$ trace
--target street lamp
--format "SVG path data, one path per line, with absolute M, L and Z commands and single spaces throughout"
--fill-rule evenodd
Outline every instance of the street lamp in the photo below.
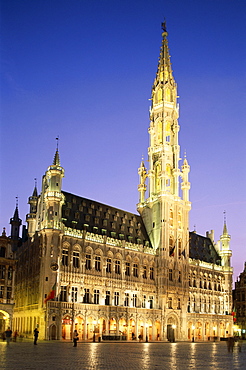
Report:
M 94 327 L 93 336 L 93 342 L 95 342 L 95 332 L 96 324 L 96 320 L 94 320 L 93 323 Z
M 193 333 L 192 342 L 194 342 L 194 334 L 195 326 L 193 324 L 192 327 Z
M 146 342 L 148 342 L 148 336 L 147 332 L 148 328 L 148 324 L 147 323 L 145 324 L 146 328 Z
M 173 338 L 172 339 L 174 343 L 175 341 L 175 332 L 176 326 L 174 323 L 172 326 L 173 331 L 172 335 L 173 333 Z

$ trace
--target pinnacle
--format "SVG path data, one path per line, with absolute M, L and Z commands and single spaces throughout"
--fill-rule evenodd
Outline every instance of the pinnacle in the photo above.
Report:
M 60 165 L 60 161 L 58 149 L 57 148 L 54 158 L 53 165 L 55 165 L 59 166 Z

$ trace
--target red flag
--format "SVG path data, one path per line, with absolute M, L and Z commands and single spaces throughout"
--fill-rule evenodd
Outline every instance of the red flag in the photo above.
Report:
M 45 297 L 44 303 L 45 303 L 49 300 L 54 299 L 55 295 L 56 285 L 56 283 L 55 283 L 52 288 L 50 292 L 46 298 Z
M 236 310 L 234 307 L 233 310 L 231 314 L 233 317 L 233 322 L 235 323 L 237 319 L 236 316 Z

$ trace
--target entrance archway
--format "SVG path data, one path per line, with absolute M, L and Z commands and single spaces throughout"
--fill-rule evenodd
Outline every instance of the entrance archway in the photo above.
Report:
M 175 341 L 177 337 L 177 321 L 175 317 L 173 316 L 172 316 L 168 318 L 167 325 L 167 340 L 171 342 L 175 342 Z
M 79 335 L 79 340 L 82 340 L 84 337 L 84 320 L 81 316 L 77 316 L 79 317 L 76 317 L 74 322 L 75 326 L 74 324 L 74 329 L 76 329 Z
M 62 338 L 66 340 L 71 340 L 72 338 L 72 318 L 68 315 L 67 315 L 63 318 L 62 323 Z
M 7 327 L 9 324 L 9 314 L 5 311 L 0 310 L 0 333 L 4 332 L 7 328 Z
M 57 339 L 57 335 L 56 332 L 57 334 L 57 329 L 55 324 L 54 324 L 50 326 L 49 331 L 49 336 L 50 340 L 55 340 Z

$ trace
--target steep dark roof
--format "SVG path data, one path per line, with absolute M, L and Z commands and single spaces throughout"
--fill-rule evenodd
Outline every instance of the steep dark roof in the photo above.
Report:
M 63 224 L 68 227 L 80 230 L 86 229 L 87 231 L 111 237 L 146 246 L 152 247 L 142 220 L 141 216 L 122 210 L 113 207 L 63 191 L 65 198 L 65 203 L 62 207 L 62 214 Z
M 194 232 L 190 232 L 189 234 L 190 238 L 189 247 L 189 257 L 193 259 L 198 259 L 205 262 L 212 263 L 219 265 L 221 265 L 221 258 L 217 252 L 210 238 L 199 235 Z

